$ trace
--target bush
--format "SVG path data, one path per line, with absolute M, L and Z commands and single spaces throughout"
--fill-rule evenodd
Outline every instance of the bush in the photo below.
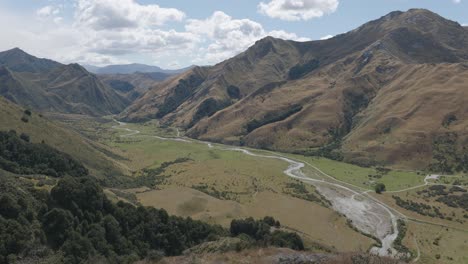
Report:
M 30 138 L 29 135 L 25 134 L 26 133 L 21 133 L 20 136 L 21 139 L 27 142 L 30 142 Z
M 375 188 L 375 192 L 379 194 L 380 194 L 386 190 L 386 188 L 385 184 L 381 183 L 377 183 L 374 188 Z
M 31 116 L 32 114 L 30 110 L 29 109 L 25 109 L 27 110 L 24 110 L 24 114 L 28 116 Z
M 255 220 L 251 217 L 249 218 L 237 220 L 232 220 L 230 230 L 231 235 L 239 237 L 246 236 L 246 235 L 252 238 L 257 241 L 257 244 L 264 246 L 270 246 L 285 247 L 297 250 L 304 250 L 303 240 L 295 233 L 288 232 L 277 230 L 270 232 L 272 226 L 279 227 L 280 225 L 279 221 L 276 221 L 273 217 L 267 216 L 262 220 Z
M 277 230 L 272 233 L 270 240 L 270 244 L 274 246 L 286 248 L 290 248 L 296 250 L 304 250 L 304 245 L 302 240 L 300 236 L 295 233 L 280 231 L 281 230 Z

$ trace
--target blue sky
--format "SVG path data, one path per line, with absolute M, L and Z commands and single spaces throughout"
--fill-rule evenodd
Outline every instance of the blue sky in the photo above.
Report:
M 136 62 L 156 65 L 168 68 L 177 68 L 194 64 L 203 65 L 216 63 L 242 52 L 256 41 L 268 35 L 301 41 L 314 40 L 346 32 L 395 10 L 406 10 L 412 8 L 426 8 L 461 24 L 468 24 L 468 0 L 258 0 L 80 0 L 1 0 L 0 5 L 0 22 L 4 25 L 0 29 L 1 34 L 0 49 L 4 50 L 14 47 L 19 47 L 39 57 L 47 57 L 66 63 L 75 62 L 98 65 Z

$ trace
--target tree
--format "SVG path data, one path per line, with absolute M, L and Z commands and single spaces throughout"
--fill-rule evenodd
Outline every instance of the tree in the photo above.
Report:
M 73 225 L 73 218 L 72 214 L 68 211 L 61 209 L 55 208 L 50 211 L 44 215 L 43 224 L 43 228 L 49 242 L 53 248 L 59 248 L 66 240 L 69 235 L 72 231 Z
M 385 184 L 381 183 L 377 183 L 375 186 L 375 192 L 379 194 L 380 194 L 386 190 L 386 188 Z

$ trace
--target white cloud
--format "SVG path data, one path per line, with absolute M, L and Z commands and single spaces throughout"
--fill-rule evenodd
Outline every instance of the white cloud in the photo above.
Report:
M 322 17 L 323 15 L 335 12 L 338 8 L 339 2 L 338 0 L 270 0 L 268 3 L 262 2 L 258 5 L 258 11 L 262 14 L 266 15 L 272 18 L 276 18 L 289 21 L 308 20 L 313 18 Z
M 197 41 L 197 37 L 190 33 L 184 32 L 178 32 L 174 30 L 165 31 L 157 29 L 141 29 L 114 31 L 85 32 L 88 34 L 88 40 L 84 44 L 90 51 L 102 54 L 113 55 L 119 55 L 135 53 L 168 52 L 172 50 L 184 49 L 191 48 Z
M 162 8 L 155 4 L 145 5 L 141 5 L 133 0 L 78 0 L 76 8 L 76 19 L 79 26 L 86 26 L 98 30 L 127 28 L 150 27 L 159 26 L 169 21 L 182 21 L 185 17 L 184 13 L 174 8 Z
M 48 17 L 59 14 L 60 12 L 59 8 L 57 7 L 52 6 L 48 5 L 50 6 L 45 6 L 36 11 L 36 14 L 41 17 Z
M 462 24 L 462 26 L 467 27 L 468 27 L 468 23 L 464 23 L 466 24 Z
M 0 51 L 17 46 L 34 55 L 53 59 L 65 63 L 76 62 L 86 64 L 103 65 L 126 62 L 158 62 L 163 67 L 176 68 L 175 62 L 182 66 L 194 64 L 213 64 L 236 55 L 266 36 L 302 41 L 310 40 L 282 30 L 267 31 L 259 22 L 247 19 L 236 19 L 220 11 L 215 12 L 206 19 L 184 19 L 185 14 L 175 9 L 139 4 L 134 0 L 73 0 L 74 5 L 57 4 L 44 7 L 35 12 L 36 16 L 4 10 L 0 10 L 0 23 L 13 26 L 0 28 L 0 34 L 6 38 L 0 44 Z M 184 23 L 185 27 L 180 30 L 175 30 L 173 25 L 168 22 Z
M 328 35 L 321 37 L 320 40 L 325 40 L 335 37 L 332 35 Z
M 205 39 L 208 43 L 207 48 L 201 48 L 199 54 L 203 54 L 196 60 L 205 63 L 216 63 L 233 56 L 243 51 L 253 44 L 258 40 L 267 36 L 303 41 L 309 40 L 305 38 L 300 38 L 295 34 L 279 30 L 267 32 L 262 25 L 257 22 L 247 19 L 235 19 L 221 11 L 217 11 L 211 16 L 204 20 L 189 20 L 186 26 L 186 30 Z
M 454 3 L 457 4 L 461 3 L 461 0 L 453 0 Z

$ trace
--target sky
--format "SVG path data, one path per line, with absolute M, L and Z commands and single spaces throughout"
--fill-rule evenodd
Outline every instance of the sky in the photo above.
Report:
M 319 40 L 352 30 L 363 24 L 396 10 L 406 11 L 411 8 L 425 8 L 464 25 L 468 25 L 468 0 L 215 0 L 0 0 L 0 51 L 18 47 L 35 56 L 53 59 L 63 63 L 76 63 L 101 66 L 112 64 L 141 63 L 173 69 L 194 65 L 212 65 L 241 53 L 258 40 L 268 36 L 299 41 Z

